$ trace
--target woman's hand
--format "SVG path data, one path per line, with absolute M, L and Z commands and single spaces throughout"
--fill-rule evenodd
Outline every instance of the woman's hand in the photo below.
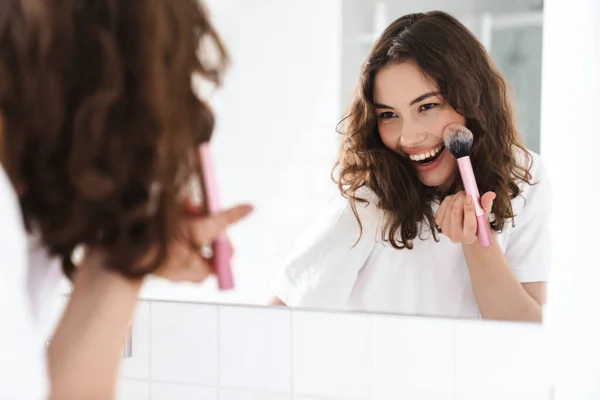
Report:
M 435 221 L 442 233 L 449 238 L 454 243 L 473 244 L 477 239 L 477 221 L 475 211 L 475 205 L 471 196 L 467 196 L 463 190 L 455 194 L 447 196 L 443 201 L 435 215 Z M 496 196 L 495 192 L 487 192 L 481 198 L 481 204 L 488 217 L 490 215 L 493 203 Z
M 205 280 L 213 271 L 209 261 L 203 257 L 201 249 L 203 245 L 210 245 L 231 225 L 248 216 L 252 211 L 252 207 L 248 205 L 241 205 L 210 216 L 196 216 L 192 214 L 183 222 L 181 238 L 176 240 L 171 244 L 166 261 L 154 274 L 171 281 L 182 282 L 192 282 L 199 283 Z
M 248 205 L 240 205 L 210 216 L 200 215 L 197 210 L 192 207 L 185 207 L 189 215 L 183 221 L 180 227 L 180 233 L 169 246 L 165 260 L 161 266 L 155 271 L 154 275 L 176 282 L 187 282 L 202 283 L 213 271 L 210 260 L 205 259 L 202 255 L 202 245 L 211 245 L 231 225 L 243 219 L 252 212 L 252 207 Z M 113 276 L 117 272 L 105 269 L 105 259 L 101 252 L 81 248 L 81 254 L 75 257 L 74 263 L 78 266 L 76 275 L 79 275 L 85 271 L 86 280 L 97 281 L 99 277 L 108 274 Z M 144 265 L 151 261 L 156 255 L 153 251 L 158 250 L 154 248 L 140 263 Z M 144 278 L 131 280 L 141 284 Z

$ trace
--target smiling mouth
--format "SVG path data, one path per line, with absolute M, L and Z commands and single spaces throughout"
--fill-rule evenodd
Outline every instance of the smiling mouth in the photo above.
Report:
M 424 153 L 416 154 L 412 154 L 408 157 L 414 162 L 419 165 L 425 165 L 431 163 L 440 157 L 445 147 L 442 143 L 441 145 L 434 149 Z

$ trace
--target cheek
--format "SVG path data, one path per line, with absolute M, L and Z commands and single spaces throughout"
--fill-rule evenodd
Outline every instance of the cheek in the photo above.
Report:
M 443 134 L 444 130 L 448 125 L 452 124 L 456 124 L 465 125 L 465 118 L 450 108 L 434 115 L 432 115 L 423 122 L 425 129 L 432 135 L 441 140 L 443 140 Z
M 397 147 L 398 139 L 395 134 L 391 126 L 384 124 L 378 124 L 378 129 L 380 137 L 384 145 L 390 149 L 395 150 Z
M 433 136 L 443 139 L 443 132 L 445 127 L 451 123 L 449 118 L 442 113 L 437 113 L 439 114 L 430 116 L 423 121 L 422 120 L 424 130 Z

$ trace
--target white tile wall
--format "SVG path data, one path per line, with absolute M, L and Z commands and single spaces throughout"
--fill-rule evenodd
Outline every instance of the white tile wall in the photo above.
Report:
M 217 388 L 204 387 L 193 385 L 166 383 L 152 382 L 151 387 L 151 400 L 218 400 Z
M 118 400 L 260 400 L 364 400 L 397 399 L 426 400 L 551 400 L 547 352 L 541 325 L 422 318 L 372 314 L 333 313 L 286 309 L 147 301 L 138 306 L 133 327 L 133 358 L 124 360 Z
M 131 329 L 132 341 L 131 357 L 123 359 L 121 367 L 121 376 L 129 379 L 143 379 L 147 380 L 150 376 L 150 320 L 150 302 L 144 301 L 140 301 L 137 306 Z
M 291 313 L 284 309 L 275 309 L 268 313 L 259 308 L 221 306 L 219 319 L 220 381 L 221 386 L 226 387 L 254 389 L 287 393 L 291 393 Z M 256 368 L 257 360 L 261 361 L 260 368 Z
M 118 400 L 150 400 L 150 389 L 148 381 L 144 381 L 128 380 L 126 379 L 119 382 L 117 389 L 116 398 Z
M 293 311 L 293 389 L 296 394 L 319 395 L 339 399 L 358 399 L 367 398 L 370 392 L 371 354 L 371 329 L 369 316 L 362 314 L 310 312 L 308 311 Z
M 236 390 L 224 389 L 219 392 L 219 400 L 292 400 L 291 394 L 275 394 L 266 392 L 262 392 L 249 390 Z
M 481 387 L 517 389 L 535 389 L 549 387 L 550 383 L 549 358 L 550 350 L 545 344 L 545 338 L 539 325 L 531 324 L 504 324 L 489 321 L 483 322 L 464 321 L 455 325 L 456 333 L 456 385 L 458 392 L 468 391 L 475 387 Z
M 553 400 L 550 393 L 550 390 L 545 388 L 531 389 L 517 389 L 509 390 L 511 389 L 488 388 L 481 388 L 477 389 L 473 389 L 457 393 L 456 400 L 483 400 L 481 399 L 490 400 Z
M 218 385 L 218 346 L 217 307 L 213 306 L 194 304 L 153 302 L 151 306 L 150 352 L 151 376 L 153 380 L 170 382 L 191 383 L 201 385 L 214 386 Z
M 377 315 L 373 317 L 374 326 L 372 342 L 373 348 L 373 384 L 374 398 L 444 398 L 455 391 L 454 361 L 454 321 L 443 319 L 415 318 L 407 317 L 403 318 L 387 315 Z
M 299 395 L 295 395 L 293 398 L 293 400 L 332 400 L 332 398 L 328 398 L 319 396 L 311 396 Z M 366 399 L 365 399 L 363 400 L 368 400 Z

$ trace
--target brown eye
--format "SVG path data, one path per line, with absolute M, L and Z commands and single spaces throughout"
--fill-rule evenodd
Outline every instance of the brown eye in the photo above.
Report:
M 429 103 L 427 104 L 421 105 L 419 108 L 419 112 L 426 111 L 431 109 L 437 106 L 439 104 L 433 103 Z
M 389 119 L 395 117 L 395 114 L 392 112 L 384 112 L 380 114 L 379 113 L 379 118 L 382 119 Z

